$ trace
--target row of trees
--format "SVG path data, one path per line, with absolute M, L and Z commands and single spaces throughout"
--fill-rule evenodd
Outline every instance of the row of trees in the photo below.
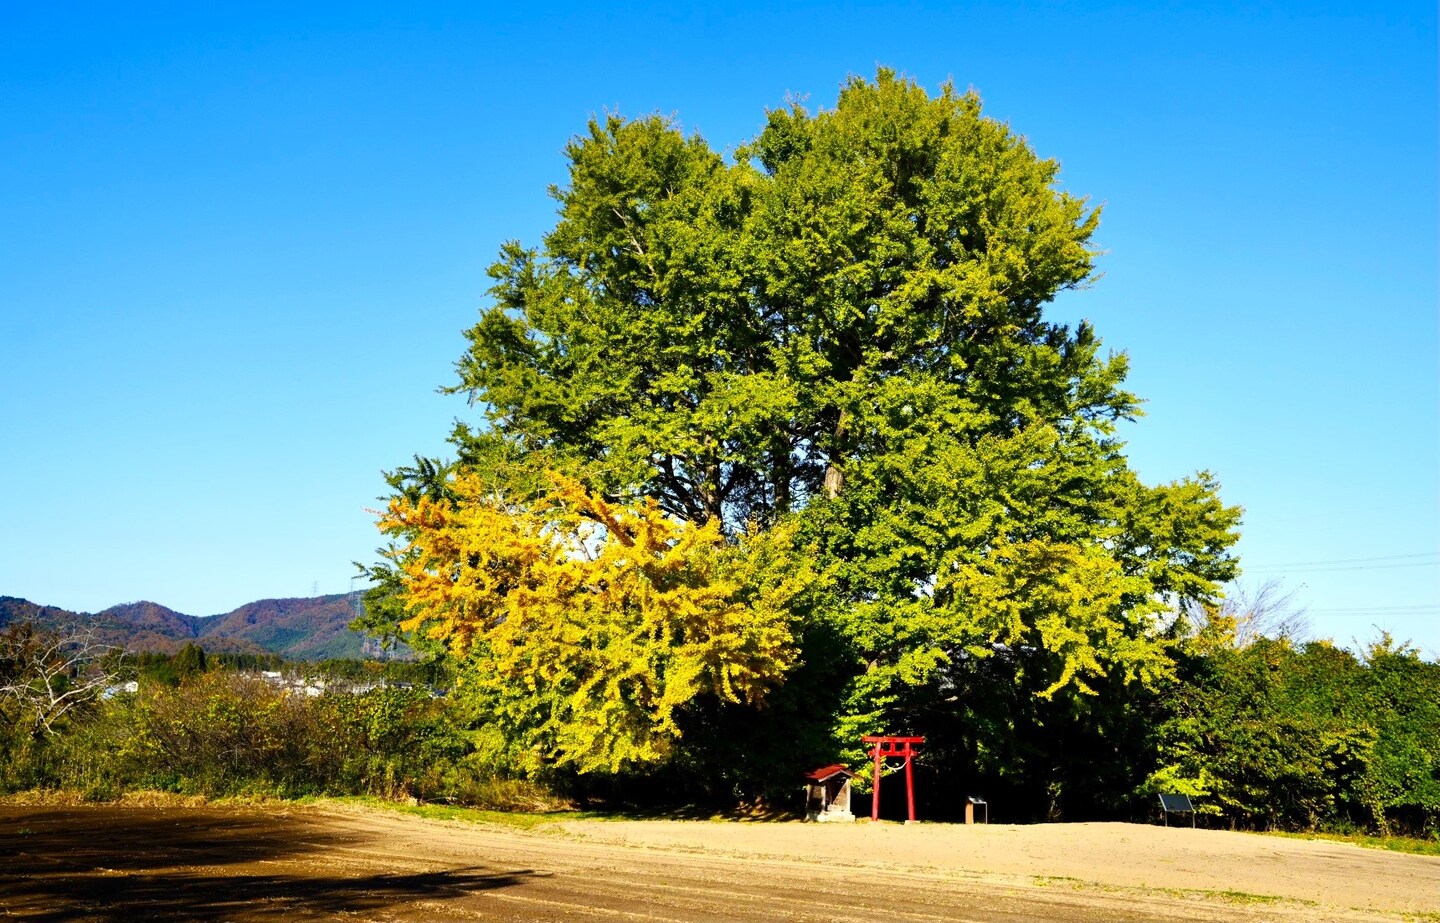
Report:
M 1259 638 L 1242 647 L 1227 646 L 1183 655 L 1181 672 L 1185 680 L 1160 691 L 1156 701 L 1157 724 L 1151 729 L 1159 761 L 1146 784 L 1151 790 L 1186 791 L 1201 796 L 1205 811 L 1255 826 L 1285 828 L 1352 827 L 1383 832 L 1440 833 L 1440 664 L 1423 661 L 1417 652 L 1384 636 L 1358 657 L 1325 641 L 1296 646 L 1283 639 Z
M 208 794 L 376 794 L 497 808 L 543 808 L 582 801 L 657 806 L 700 801 L 719 807 L 756 794 L 782 810 L 798 808 L 790 743 L 765 735 L 802 723 L 767 711 L 752 712 L 764 734 L 731 722 L 722 736 L 691 712 L 668 759 L 617 772 L 517 765 L 472 696 L 434 697 L 426 681 L 451 682 L 437 662 L 405 665 L 402 681 L 374 686 L 395 664 L 284 665 L 328 677 L 328 692 L 317 697 L 262 681 L 255 672 L 213 662 L 175 682 L 158 664 L 195 659 L 151 654 L 122 665 L 102 694 L 66 696 L 116 664 L 112 654 L 85 658 L 76 638 L 20 624 L 0 631 L 0 789 L 65 788 L 104 798 L 137 788 Z M 921 812 L 944 820 L 958 788 L 985 794 L 997 819 L 1145 819 L 1159 790 L 1194 794 L 1206 823 L 1282 829 L 1354 829 L 1436 835 L 1440 811 L 1440 665 L 1384 638 L 1358 656 L 1329 644 L 1243 634 L 1222 617 L 1186 641 L 1173 679 L 1154 687 L 1107 683 L 1076 714 L 1060 700 L 1025 695 L 997 656 L 945 713 L 918 766 Z M 45 663 L 30 660 L 38 630 Z M 51 708 L 56 700 L 75 703 L 59 714 Z M 138 675 L 136 691 L 121 681 Z M 724 749 L 741 762 L 716 758 Z
M 556 803 L 542 788 L 499 775 L 476 754 L 471 731 L 476 718 L 463 704 L 435 696 L 431 684 L 450 680 L 436 664 L 359 662 L 285 663 L 268 656 L 208 654 L 193 644 L 174 654 L 130 654 L 96 645 L 84 623 L 44 626 L 19 621 L 0 630 L 0 791 L 60 788 L 103 799 L 136 789 L 210 795 L 260 794 L 287 797 L 315 794 L 366 794 L 531 809 Z M 324 681 L 325 695 L 308 695 L 307 684 L 267 682 L 260 668 Z

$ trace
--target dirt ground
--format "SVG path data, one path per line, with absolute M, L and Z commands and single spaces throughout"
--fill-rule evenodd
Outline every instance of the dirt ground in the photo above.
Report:
M 282 920 L 469 921 L 629 920 L 644 921 L 1007 921 L 1269 921 L 1440 920 L 1440 859 L 1367 850 L 1347 845 L 1212 831 L 1115 824 L 1008 826 L 591 821 L 546 825 L 531 831 L 439 821 L 359 808 L 192 806 L 53 806 L 0 804 L 0 916 L 26 921 L 277 921 Z

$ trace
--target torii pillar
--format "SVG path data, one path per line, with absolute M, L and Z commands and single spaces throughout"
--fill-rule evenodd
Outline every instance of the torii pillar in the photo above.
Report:
M 862 742 L 872 745 L 872 755 L 874 764 L 872 806 L 872 821 L 879 820 L 880 791 L 883 760 L 891 757 L 904 758 L 907 789 L 908 817 L 910 822 L 915 822 L 915 814 L 913 784 L 913 758 L 916 754 L 916 746 L 924 743 L 925 737 L 879 736 L 863 736 Z

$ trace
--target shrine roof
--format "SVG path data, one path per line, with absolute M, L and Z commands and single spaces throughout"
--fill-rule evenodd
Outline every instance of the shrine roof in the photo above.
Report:
M 842 764 L 833 764 L 828 766 L 822 767 L 809 772 L 805 773 L 805 778 L 815 782 L 823 782 L 839 774 L 844 774 L 847 778 L 851 778 L 856 774 Z

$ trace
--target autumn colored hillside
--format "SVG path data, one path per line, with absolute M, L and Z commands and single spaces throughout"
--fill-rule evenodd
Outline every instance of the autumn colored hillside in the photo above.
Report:
M 199 642 L 207 651 L 241 653 L 275 653 L 292 660 L 315 660 L 346 657 L 358 658 L 366 655 L 366 637 L 347 628 L 355 613 L 351 594 L 336 594 L 309 598 L 264 599 L 249 603 L 227 613 L 205 616 L 187 615 L 150 601 L 123 603 L 96 613 L 78 613 L 13 597 L 0 596 L 0 627 L 15 620 L 30 619 L 45 623 L 82 619 L 96 622 L 106 642 L 134 651 L 175 652 L 189 642 Z

